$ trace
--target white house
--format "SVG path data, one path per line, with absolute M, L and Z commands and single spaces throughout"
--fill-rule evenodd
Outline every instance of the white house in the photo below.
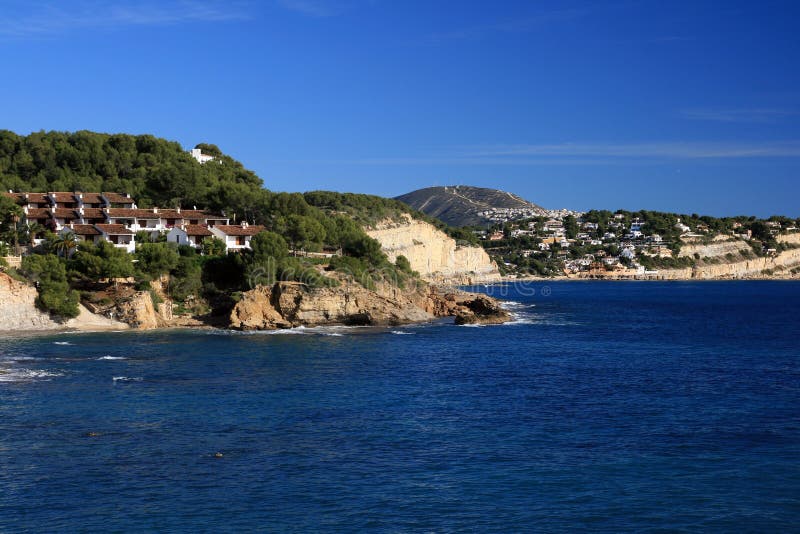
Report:
M 111 243 L 116 247 L 124 249 L 126 252 L 133 253 L 135 249 L 134 233 L 123 225 L 117 224 L 97 224 L 93 227 L 98 230 L 101 238 Z
M 63 235 L 72 234 L 74 237 L 76 242 L 80 242 L 97 243 L 101 238 L 101 232 L 94 227 L 94 225 L 88 224 L 71 224 L 64 227 L 60 230 L 59 234 Z
M 203 225 L 183 225 L 185 226 L 172 228 L 167 234 L 167 242 L 172 243 L 176 243 L 179 245 L 187 245 L 196 248 L 200 248 L 204 239 L 214 236 L 207 226 Z
M 214 159 L 214 157 L 209 155 L 203 154 L 200 148 L 195 148 L 190 151 L 191 156 L 195 159 L 200 163 L 203 164 Z
M 222 240 L 226 246 L 226 252 L 235 251 L 239 251 L 250 248 L 250 242 L 253 236 L 261 232 L 265 231 L 265 227 L 258 225 L 250 225 L 243 221 L 240 225 L 217 225 L 208 228 L 212 234 Z
M 97 243 L 101 241 L 106 241 L 111 243 L 116 247 L 124 249 L 127 253 L 133 253 L 135 250 L 135 242 L 133 233 L 122 225 L 110 224 L 76 224 L 72 223 L 64 226 L 57 232 L 62 235 L 73 234 L 77 242 Z
M 675 228 L 679 230 L 680 230 L 682 234 L 690 233 L 691 229 L 689 226 L 688 226 L 682 223 L 680 218 L 676 221 Z

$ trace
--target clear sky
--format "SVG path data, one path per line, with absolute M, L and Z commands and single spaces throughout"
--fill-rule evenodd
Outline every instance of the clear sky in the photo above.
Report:
M 189 149 L 200 141 L 214 143 L 260 175 L 268 188 L 280 191 L 327 189 L 393 196 L 431 185 L 467 184 L 507 189 L 546 207 L 655 209 L 720 215 L 780 213 L 800 217 L 800 2 L 615 1 L 603 2 L 347 0 L 148 0 L 140 1 L 84 0 L 39 2 L 0 0 L 0 127 L 24 134 L 39 130 L 86 130 L 153 134 L 177 141 Z

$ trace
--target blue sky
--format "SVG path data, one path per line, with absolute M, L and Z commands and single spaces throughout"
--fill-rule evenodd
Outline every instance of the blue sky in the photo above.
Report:
M 4 70 L 0 87 L 0 126 L 23 134 L 39 130 L 91 130 L 108 132 L 153 133 L 190 147 L 199 142 L 213 142 L 259 174 L 269 189 L 295 191 L 326 189 L 392 196 L 430 185 L 468 184 L 506 189 L 547 207 L 655 209 L 720 215 L 780 213 L 800 217 L 800 37 L 795 27 L 800 8 L 798 2 L 613 1 L 607 2 L 320 0 L 147 0 L 136 2 L 101 0 L 34 2 L 0 0 L 0 53 Z

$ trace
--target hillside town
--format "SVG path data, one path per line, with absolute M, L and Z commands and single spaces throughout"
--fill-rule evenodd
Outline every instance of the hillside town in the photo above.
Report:
M 473 230 L 486 249 L 496 258 L 508 274 L 526 275 L 594 277 L 655 275 L 662 269 L 688 267 L 701 260 L 717 261 L 721 259 L 687 254 L 687 245 L 733 242 L 741 244 L 738 248 L 733 247 L 725 259 L 730 260 L 760 256 L 773 256 L 796 245 L 780 237 L 797 233 L 798 221 L 783 217 L 775 217 L 764 221 L 751 217 L 722 219 L 651 212 L 625 212 L 591 211 L 586 213 L 566 212 L 495 225 L 486 230 Z
M 513 208 L 500 208 L 494 207 L 479 212 L 478 215 L 493 223 L 505 223 L 544 216 L 550 218 L 562 218 L 570 215 L 575 216 L 579 216 L 580 212 L 565 209 L 557 210 L 549 210 L 537 207 Z

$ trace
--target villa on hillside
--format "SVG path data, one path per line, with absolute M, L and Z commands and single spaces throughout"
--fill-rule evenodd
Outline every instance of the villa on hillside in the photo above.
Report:
M 266 230 L 265 227 L 258 225 L 250 225 L 243 221 L 240 225 L 217 225 L 209 228 L 212 234 L 222 240 L 225 244 L 226 248 L 226 252 L 237 251 L 250 248 L 250 242 L 253 236 Z
M 201 164 L 203 164 L 214 159 L 212 155 L 203 154 L 201 149 L 197 148 L 193 148 L 195 149 L 190 150 L 190 155 L 197 161 Z
M 179 227 L 172 228 L 167 234 L 167 242 L 191 246 L 195 248 L 200 248 L 204 239 L 215 236 L 210 230 L 208 226 L 196 224 L 190 224 Z

